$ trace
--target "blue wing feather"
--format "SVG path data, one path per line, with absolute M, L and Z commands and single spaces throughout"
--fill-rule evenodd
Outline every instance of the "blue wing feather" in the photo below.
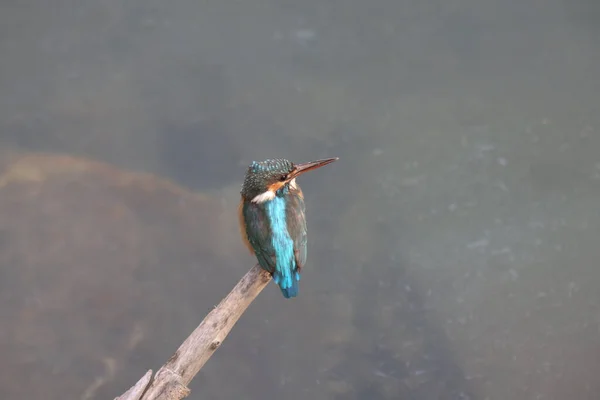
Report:
M 290 191 L 287 210 L 288 231 L 294 243 L 294 250 L 298 276 L 299 275 L 306 262 L 307 256 L 307 228 L 305 214 L 305 204 L 301 191 Z
M 271 243 L 271 227 L 267 220 L 267 216 L 264 207 L 260 204 L 243 202 L 241 213 L 244 220 L 245 230 L 247 240 L 254 251 L 260 266 L 267 271 L 273 274 L 276 268 L 275 261 L 275 253 Z

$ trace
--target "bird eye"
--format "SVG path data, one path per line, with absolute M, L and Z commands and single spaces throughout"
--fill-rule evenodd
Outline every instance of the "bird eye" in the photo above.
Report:
M 287 176 L 286 174 L 281 174 L 283 175 L 280 175 L 278 179 L 279 179 L 280 182 L 282 182 L 286 180 Z

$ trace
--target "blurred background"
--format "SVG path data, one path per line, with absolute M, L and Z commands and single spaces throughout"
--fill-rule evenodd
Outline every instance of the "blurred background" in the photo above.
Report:
M 223 345 L 192 383 L 190 399 L 471 399 L 597 399 L 600 388 L 600 268 L 600 5 L 594 0 L 378 0 L 364 1 L 216 0 L 52 1 L 29 0 L 0 3 L 0 399 L 111 399 L 127 390 L 150 368 L 157 369 L 255 262 L 240 242 L 235 212 L 245 167 L 250 161 L 283 156 L 297 162 L 339 155 L 340 161 L 300 180 L 306 196 L 309 231 L 309 258 L 298 299 L 286 301 L 273 283 L 255 301 Z

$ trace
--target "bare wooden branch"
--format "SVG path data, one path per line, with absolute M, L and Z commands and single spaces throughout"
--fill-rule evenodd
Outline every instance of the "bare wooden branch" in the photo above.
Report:
M 146 374 L 137 384 L 115 400 L 180 400 L 188 396 L 190 392 L 187 386 L 211 356 L 220 346 L 232 328 L 251 303 L 271 280 L 271 275 L 256 264 L 240 281 L 215 309 L 211 311 L 194 331 L 184 342 L 175 353 L 158 371 L 152 380 L 150 380 L 151 370 Z M 142 396 L 137 396 L 138 392 Z
M 122 395 L 114 399 L 117 400 L 140 400 L 142 395 L 143 395 L 145 390 L 150 382 L 152 375 L 152 370 L 148 370 L 144 376 L 132 387 Z

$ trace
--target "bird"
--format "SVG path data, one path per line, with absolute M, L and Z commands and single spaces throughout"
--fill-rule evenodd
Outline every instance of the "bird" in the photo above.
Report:
M 307 231 L 304 196 L 302 191 L 295 179 L 300 175 L 324 166 L 340 159 L 336 157 L 296 164 L 282 158 L 254 161 L 248 166 L 240 193 L 241 199 L 238 210 L 241 234 L 244 243 L 251 253 L 255 255 L 261 268 L 269 272 L 285 298 L 292 298 L 298 295 L 301 273 L 307 258 Z

